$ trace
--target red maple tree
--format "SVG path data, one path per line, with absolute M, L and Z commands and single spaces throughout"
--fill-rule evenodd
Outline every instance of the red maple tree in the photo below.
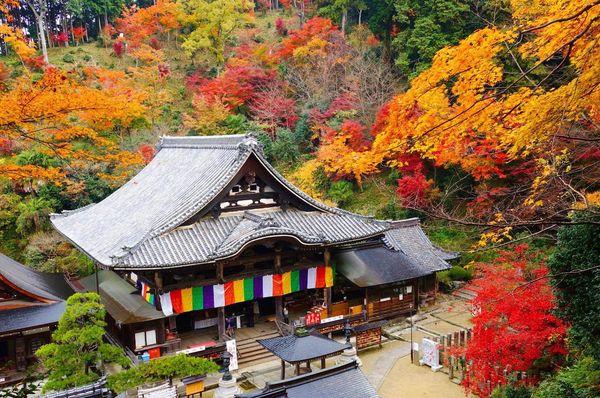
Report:
M 473 320 L 473 337 L 464 351 L 467 367 L 464 385 L 468 392 L 483 398 L 488 397 L 497 385 L 507 383 L 514 372 L 524 372 L 532 370 L 549 370 L 559 365 L 566 353 L 565 340 L 567 325 L 553 314 L 555 307 L 553 291 L 547 278 L 549 271 L 539 253 L 531 251 L 527 244 L 521 244 L 501 252 L 498 258 L 488 263 L 479 263 L 477 269 L 480 277 L 472 282 L 478 293 L 471 303 L 474 315 Z M 537 381 L 535 373 L 527 379 L 531 384 Z

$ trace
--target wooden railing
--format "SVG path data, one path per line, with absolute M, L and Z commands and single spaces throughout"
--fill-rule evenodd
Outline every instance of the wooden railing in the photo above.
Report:
M 280 335 L 283 336 L 290 335 L 294 333 L 294 327 L 291 325 L 277 319 L 276 318 L 275 323 L 277 328 Z

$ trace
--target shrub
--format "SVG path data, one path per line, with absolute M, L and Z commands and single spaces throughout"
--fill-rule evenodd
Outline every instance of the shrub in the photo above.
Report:
M 300 151 L 295 141 L 293 133 L 287 129 L 278 129 L 276 135 L 276 137 L 272 144 L 271 153 L 273 159 L 280 162 L 289 163 L 293 163 L 297 162 L 300 156 Z
M 472 277 L 472 271 L 461 266 L 455 265 L 449 271 L 448 269 L 449 277 L 454 281 L 467 281 L 471 279 Z
M 587 398 L 598 397 L 597 392 L 600 387 L 600 363 L 589 357 L 579 361 L 572 366 L 561 369 L 557 374 L 543 381 L 533 395 L 533 398 Z
M 125 48 L 124 42 L 122 40 L 118 40 L 113 43 L 113 50 L 116 57 L 121 58 L 124 52 Z
M 118 394 L 143 384 L 167 379 L 178 378 L 201 375 L 214 372 L 218 370 L 218 366 L 213 362 L 209 360 L 180 354 L 181 355 L 170 356 L 158 358 L 149 362 L 143 363 L 138 367 L 134 367 L 122 372 L 113 374 L 108 377 L 108 386 Z
M 499 386 L 494 390 L 490 396 L 490 398 L 531 398 L 532 394 L 532 390 L 525 386 L 515 386 L 510 384 L 503 386 Z
M 69 53 L 68 53 L 64 55 L 62 59 L 63 59 L 63 62 L 68 63 L 74 63 L 75 61 L 75 59 L 73 55 Z
M 330 188 L 327 193 L 327 195 L 331 200 L 335 201 L 338 205 L 342 205 L 348 202 L 354 193 L 352 183 L 348 181 L 344 180 L 340 180 L 332 183 Z
M 86 53 L 83 57 L 83 60 L 87 62 L 91 61 L 92 59 L 91 55 L 87 54 Z

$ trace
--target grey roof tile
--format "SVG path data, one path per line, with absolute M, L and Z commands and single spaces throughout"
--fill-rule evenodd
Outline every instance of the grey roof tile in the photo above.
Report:
M 316 211 L 351 219 L 337 225 L 342 231 L 336 235 L 332 233 L 332 239 L 337 240 L 342 236 L 350 236 L 349 232 L 353 227 L 353 238 L 370 235 L 374 228 L 359 229 L 369 224 L 369 218 L 327 206 L 306 195 L 282 177 L 264 158 L 258 141 L 253 136 L 234 135 L 230 136 L 184 137 L 163 137 L 158 146 L 159 150 L 154 159 L 131 180 L 98 204 L 52 216 L 51 220 L 57 230 L 96 261 L 106 266 L 128 264 L 140 267 L 145 264 L 162 265 L 185 264 L 189 261 L 213 257 L 218 245 L 223 245 L 225 237 L 232 232 L 231 220 L 223 222 L 219 220 L 214 225 L 208 222 L 192 226 L 192 233 L 173 231 L 180 225 L 206 206 L 230 182 L 250 156 L 255 156 L 258 161 L 297 198 L 313 207 Z M 234 242 L 241 242 L 248 237 L 257 238 L 269 235 L 269 231 L 264 230 L 252 234 L 246 233 L 243 239 L 234 239 L 222 247 L 221 251 L 225 256 L 238 248 Z M 306 232 L 297 230 L 298 237 Z
M 290 335 L 259 340 L 257 340 L 263 347 L 285 361 L 291 363 L 302 362 L 313 359 L 340 353 L 349 346 L 345 345 L 317 333 L 312 333 L 304 336 Z
M 378 398 L 376 390 L 369 382 L 366 377 L 358 367 L 354 361 L 347 364 L 339 365 L 288 379 L 269 383 L 264 389 L 247 393 L 236 395 L 239 398 L 343 398 Z

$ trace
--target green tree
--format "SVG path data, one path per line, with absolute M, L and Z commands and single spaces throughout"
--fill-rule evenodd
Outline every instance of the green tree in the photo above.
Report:
M 592 356 L 600 362 L 600 268 L 600 225 L 591 223 L 600 221 L 600 217 L 592 212 L 581 212 L 575 214 L 573 219 L 583 223 L 563 227 L 559 230 L 557 246 L 548 264 L 553 275 L 552 283 L 555 288 L 561 317 L 572 324 L 569 333 L 573 345 L 583 352 Z
M 191 23 L 193 30 L 185 40 L 182 46 L 187 54 L 193 59 L 199 51 L 205 51 L 212 56 L 212 61 L 216 62 L 219 68 L 225 64 L 225 46 L 232 38 L 235 31 L 243 25 L 250 22 L 252 18 L 249 13 L 254 7 L 254 3 L 249 0 L 182 0 L 181 3 L 185 12 L 189 15 L 188 19 Z
M 52 334 L 52 342 L 41 347 L 36 353 L 41 360 L 48 373 L 48 381 L 44 386 L 43 391 L 66 389 L 90 383 L 98 379 L 104 371 L 105 363 L 116 363 L 125 367 L 129 365 L 129 360 L 119 348 L 103 341 L 106 324 L 105 320 L 106 311 L 100 301 L 100 296 L 94 293 L 76 293 L 67 300 L 67 305 L 64 313 L 59 321 L 57 330 Z
M 142 364 L 138 367 L 133 367 L 126 371 L 113 374 L 108 377 L 108 386 L 117 393 L 120 393 L 143 384 L 167 379 L 178 378 L 201 375 L 214 372 L 218 370 L 218 366 L 213 362 L 209 360 L 180 354 L 181 355 L 162 357 Z
M 404 74 L 410 77 L 415 76 L 429 67 L 432 60 L 437 51 L 448 45 L 457 44 L 459 40 L 465 37 L 476 29 L 482 26 L 483 22 L 475 17 L 470 11 L 468 2 L 464 0 L 396 0 L 394 5 L 396 10 L 396 21 L 398 32 L 391 44 L 398 54 L 395 63 Z

